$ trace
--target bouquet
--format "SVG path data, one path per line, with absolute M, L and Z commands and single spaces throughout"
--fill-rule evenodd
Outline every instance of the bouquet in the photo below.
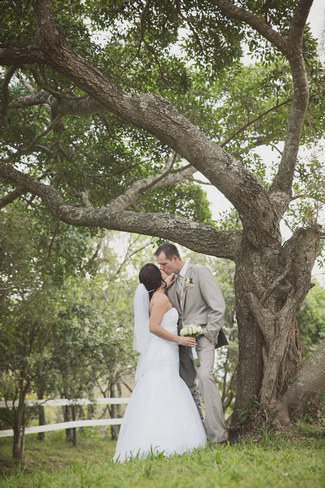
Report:
M 187 337 L 192 337 L 196 338 L 203 334 L 203 330 L 202 330 L 201 326 L 193 325 L 189 325 L 183 328 L 182 328 L 180 332 L 180 336 Z M 194 361 L 195 366 L 199 368 L 200 364 L 195 348 L 192 348 L 192 350 Z

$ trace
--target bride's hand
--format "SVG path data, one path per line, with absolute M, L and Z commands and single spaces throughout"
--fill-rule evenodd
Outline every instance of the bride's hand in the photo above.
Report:
M 180 336 L 179 344 L 183 346 L 194 347 L 197 345 L 196 340 L 196 339 L 192 337 Z
M 167 275 L 165 272 L 161 271 L 162 277 L 166 284 L 166 288 L 168 289 L 175 281 L 174 276 L 175 276 L 173 272 L 171 275 Z

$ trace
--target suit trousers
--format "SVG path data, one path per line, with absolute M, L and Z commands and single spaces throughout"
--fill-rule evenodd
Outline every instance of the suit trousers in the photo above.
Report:
M 196 370 L 198 378 L 198 384 L 205 406 L 205 426 L 208 438 L 213 441 L 220 442 L 227 440 L 227 433 L 224 414 L 222 404 L 221 396 L 215 381 L 213 373 L 215 358 L 215 344 L 209 341 L 205 336 L 201 336 L 198 340 L 196 349 L 200 365 Z
M 197 388 L 196 377 L 197 377 L 193 359 L 191 351 L 191 348 L 184 346 L 179 346 L 180 366 L 179 372 L 181 377 L 187 385 L 190 390 L 200 415 L 203 424 L 206 430 L 205 422 L 204 417 L 202 411 L 201 402 L 198 389 Z
M 190 389 L 202 420 L 209 440 L 219 442 L 227 440 L 227 433 L 221 398 L 219 391 L 216 385 L 213 373 L 215 357 L 215 345 L 202 335 L 198 340 L 196 348 L 200 366 L 195 368 L 191 352 L 188 347 L 180 346 L 180 375 Z M 205 419 L 203 416 L 200 399 L 196 384 L 196 375 L 198 378 L 198 385 L 205 407 Z

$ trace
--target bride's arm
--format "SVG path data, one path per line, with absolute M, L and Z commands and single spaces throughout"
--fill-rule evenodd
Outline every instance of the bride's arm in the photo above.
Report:
M 182 337 L 177 335 L 170 332 L 165 329 L 160 325 L 164 315 L 169 309 L 169 301 L 167 296 L 163 295 L 156 299 L 152 307 L 149 323 L 149 328 L 150 332 L 154 334 L 163 339 L 171 341 L 184 346 L 192 347 L 196 346 L 196 342 L 195 338 L 189 337 Z

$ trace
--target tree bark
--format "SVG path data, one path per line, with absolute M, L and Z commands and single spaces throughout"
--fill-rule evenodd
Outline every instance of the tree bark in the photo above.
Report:
M 38 411 L 39 425 L 45 425 L 46 423 L 45 414 L 45 410 L 43 406 L 39 405 L 38 407 Z M 37 438 L 39 441 L 43 441 L 45 438 L 45 432 L 39 432 L 37 436 Z M 43 399 L 43 393 L 39 393 L 37 396 L 39 401 Z
M 71 411 L 71 406 L 67 405 L 63 406 L 63 412 L 64 422 L 68 422 L 71 421 L 72 416 Z M 71 428 L 67 428 L 66 430 L 65 428 L 66 436 L 66 440 L 70 442 L 73 441 L 73 435 L 72 430 Z
M 278 402 L 274 422 L 275 427 L 281 427 L 290 425 L 289 406 L 294 405 L 300 406 L 305 404 L 309 397 L 315 394 L 318 395 L 319 402 L 325 389 L 325 371 L 324 367 L 325 361 L 325 341 L 323 341 L 309 359 L 305 363 L 292 384 L 291 384 L 286 392 Z
M 302 355 L 295 316 L 311 286 L 311 271 L 316 257 L 320 231 L 320 225 L 306 230 L 299 229 L 280 250 L 267 248 L 261 251 L 253 248 L 248 240 L 243 240 L 243 246 L 237 264 L 235 283 L 236 291 L 236 304 L 239 339 L 239 357 L 237 391 L 235 408 L 238 412 L 251 407 L 256 400 L 266 408 L 276 408 L 279 399 L 286 391 L 302 365 Z M 233 421 L 233 426 L 239 418 L 235 415 Z
M 72 438 L 73 446 L 76 447 L 77 447 L 77 428 L 73 427 L 75 428 L 72 428 Z M 72 405 L 71 408 L 72 416 L 72 420 L 75 421 L 76 421 L 77 417 L 77 407 L 76 405 Z
M 19 384 L 19 393 L 18 404 L 14 411 L 14 419 L 13 430 L 14 434 L 13 441 L 13 457 L 14 461 L 18 463 L 22 461 L 24 456 L 25 434 L 25 403 L 26 393 L 27 389 L 23 379 L 20 379 Z
M 110 385 L 110 397 L 113 398 L 120 397 L 121 395 L 121 387 L 120 383 L 114 383 Z M 110 410 L 110 416 L 112 419 L 115 418 L 119 418 L 121 414 L 121 409 L 120 405 L 116 405 L 112 404 Z M 113 440 L 117 440 L 120 428 L 120 426 L 118 425 L 111 425 L 111 439 Z

